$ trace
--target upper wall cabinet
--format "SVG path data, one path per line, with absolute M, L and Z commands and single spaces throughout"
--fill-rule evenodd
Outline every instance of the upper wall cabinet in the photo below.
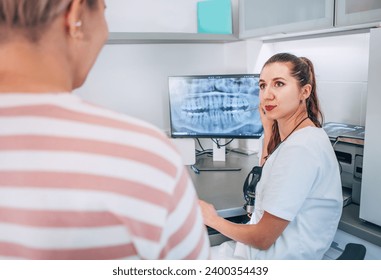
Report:
M 335 26 L 346 26 L 376 22 L 381 22 L 381 0 L 336 0 L 336 15 Z
M 333 27 L 334 5 L 334 0 L 265 0 L 240 0 L 239 5 L 239 35 L 240 39 L 252 37 L 260 37 L 277 34 L 283 34 L 314 30 L 319 29 L 325 29 Z
M 152 32 L 165 33 L 169 32 L 174 33 L 193 33 L 197 32 L 197 0 L 184 0 L 180 1 L 176 0 L 106 0 L 107 8 L 105 12 L 110 32 L 129 32 L 150 33 Z
M 125 44 L 148 43 L 213 43 L 237 41 L 238 34 L 204 34 L 197 33 L 197 3 L 202 0 L 106 0 L 106 17 L 110 31 L 108 43 L 121 43 Z M 233 21 L 238 15 L 238 0 L 232 0 L 233 14 Z M 238 29 L 235 33 L 238 33 Z

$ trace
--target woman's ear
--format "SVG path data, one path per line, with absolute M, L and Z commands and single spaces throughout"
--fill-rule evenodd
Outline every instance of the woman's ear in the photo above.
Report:
M 65 23 L 68 31 L 68 35 L 73 38 L 76 39 L 82 39 L 84 35 L 83 33 L 82 26 L 82 19 L 81 19 L 83 11 L 83 5 L 84 1 L 82 0 L 73 0 L 70 5 L 67 11 L 66 15 L 66 19 Z
M 309 97 L 311 93 L 312 87 L 310 84 L 307 84 L 302 87 L 301 101 L 304 100 L 305 100 Z

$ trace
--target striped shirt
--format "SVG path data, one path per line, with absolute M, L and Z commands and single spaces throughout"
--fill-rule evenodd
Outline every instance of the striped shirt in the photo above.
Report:
M 92 105 L 71 94 L 0 94 L 0 258 L 5 259 L 204 259 L 209 257 L 209 242 L 198 205 L 194 187 L 174 147 L 163 133 L 145 122 Z

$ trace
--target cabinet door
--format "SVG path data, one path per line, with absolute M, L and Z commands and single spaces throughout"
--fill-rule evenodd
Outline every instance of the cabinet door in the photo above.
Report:
M 106 16 L 110 32 L 109 37 L 108 44 L 167 43 L 220 43 L 237 41 L 238 30 L 234 30 L 234 34 L 213 34 L 197 33 L 197 3 L 201 0 L 105 0 L 107 5 Z M 238 0 L 232 0 L 233 20 L 237 19 Z
M 336 0 L 336 19 L 335 26 L 344 26 L 369 23 L 381 21 L 381 0 Z
M 333 27 L 334 5 L 334 0 L 265 0 L 241 0 L 239 4 L 240 31 L 239 38 L 258 37 L 279 34 L 283 34 L 322 29 Z
M 178 32 L 189 33 L 197 33 L 197 4 L 198 0 L 112 0 L 106 0 L 107 7 L 106 12 L 106 16 L 109 26 L 110 32 L 161 32 L 174 33 Z
M 381 49 L 381 28 L 371 29 L 370 36 L 368 82 L 367 105 L 366 112 L 365 135 L 362 181 L 360 207 L 360 218 L 375 224 L 381 226 L 380 202 L 381 200 L 381 181 L 380 176 L 381 164 L 380 157 L 381 159 L 380 140 L 381 140 L 380 125 L 381 113 L 379 105 L 381 101 L 379 82 L 381 74 L 381 54 L 379 50 Z

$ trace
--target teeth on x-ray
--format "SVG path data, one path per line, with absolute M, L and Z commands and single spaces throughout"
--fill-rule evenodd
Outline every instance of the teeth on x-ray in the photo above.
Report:
M 232 126 L 233 123 L 235 128 L 241 126 L 244 119 L 244 115 L 251 115 L 244 112 L 249 108 L 249 104 L 247 100 L 239 95 L 225 95 L 217 93 L 208 93 L 201 97 L 198 95 L 193 98 L 187 98 L 181 108 L 181 119 L 186 122 L 191 122 L 193 129 L 205 131 L 211 131 L 220 130 L 227 127 L 227 125 Z
M 220 79 L 215 81 L 215 88 L 219 91 L 229 93 L 248 93 L 254 89 L 255 88 L 255 84 L 253 79 L 245 78 L 230 78 L 226 79 Z
M 182 104 L 181 109 L 183 113 L 201 114 L 209 112 L 216 110 L 217 111 L 235 112 L 236 111 L 246 111 L 249 107 L 249 102 L 244 98 L 242 98 L 238 95 L 225 95 L 217 93 L 208 93 L 210 94 L 205 94 L 201 97 L 198 95 L 194 97 L 185 99 L 184 104 Z
M 173 112 L 174 122 L 178 127 L 184 127 L 192 131 L 204 133 L 232 132 L 248 125 L 261 125 L 252 123 L 253 118 L 253 114 L 258 114 L 252 108 L 257 106 L 258 95 L 257 87 L 253 79 L 239 78 L 229 78 L 227 79 L 193 79 L 193 80 L 176 84 L 173 89 L 180 96 L 178 100 L 178 112 Z

